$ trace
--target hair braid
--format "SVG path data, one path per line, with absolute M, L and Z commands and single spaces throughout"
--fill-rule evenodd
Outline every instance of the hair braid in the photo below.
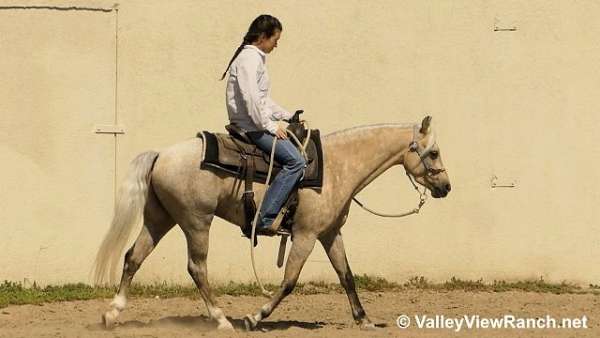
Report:
M 246 44 L 247 44 L 245 39 L 239 47 L 238 47 L 230 61 L 220 80 L 223 80 L 225 77 L 230 67 L 233 62 L 241 52 Z
M 249 45 L 258 40 L 262 33 L 268 38 L 272 36 L 275 32 L 275 30 L 282 30 L 282 26 L 278 19 L 272 16 L 268 15 L 260 15 L 252 22 L 240 46 L 236 50 L 220 80 L 224 80 L 226 73 L 230 70 L 231 65 L 243 49 L 245 45 Z

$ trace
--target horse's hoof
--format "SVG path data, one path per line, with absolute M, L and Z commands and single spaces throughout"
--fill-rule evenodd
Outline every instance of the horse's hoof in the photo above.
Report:
M 102 316 L 102 322 L 105 328 L 108 329 L 113 329 L 116 325 L 116 318 L 110 311 L 105 313 Z
M 252 315 L 248 314 L 244 317 L 244 324 L 246 331 L 251 331 L 255 330 L 258 324 L 258 323 Z
M 228 320 L 227 322 L 221 323 L 218 325 L 217 329 L 223 331 L 230 331 L 234 332 L 235 331 L 233 326 Z
M 370 323 L 363 323 L 360 325 L 360 329 L 362 330 L 369 331 L 374 331 L 376 328 L 375 324 L 368 322 Z

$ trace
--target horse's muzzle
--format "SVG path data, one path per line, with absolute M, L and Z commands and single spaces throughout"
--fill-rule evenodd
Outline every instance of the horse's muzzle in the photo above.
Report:
M 443 198 L 447 196 L 451 189 L 451 187 L 450 183 L 448 183 L 441 187 L 434 187 L 432 191 L 431 192 L 431 196 L 435 198 Z

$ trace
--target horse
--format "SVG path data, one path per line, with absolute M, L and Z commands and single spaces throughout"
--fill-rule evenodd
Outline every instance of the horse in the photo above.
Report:
M 159 151 L 147 151 L 136 156 L 119 190 L 111 225 L 98 251 L 92 273 L 96 284 L 115 280 L 117 265 L 133 229 L 142 224 L 140 232 L 132 247 L 126 252 L 118 291 L 110 304 L 111 309 L 102 315 L 103 324 L 109 328 L 115 325 L 119 313 L 125 309 L 129 287 L 136 272 L 164 235 L 178 223 L 187 241 L 188 261 L 187 268 L 207 307 L 210 317 L 218 322 L 217 328 L 233 330 L 233 326 L 217 303 L 211 292 L 207 277 L 207 259 L 210 223 L 215 216 L 241 227 L 245 221 L 239 178 L 215 170 L 201 169 L 199 165 L 204 144 L 202 138 L 191 138 Z M 375 329 L 362 306 L 356 291 L 353 275 L 346 257 L 341 230 L 346 221 L 353 197 L 385 171 L 399 164 L 436 198 L 446 197 L 451 188 L 431 124 L 431 116 L 426 116 L 420 124 L 381 124 L 356 127 L 328 134 L 322 138 L 324 161 L 323 185 L 321 190 L 301 189 L 298 193 L 299 200 L 292 229 L 292 245 L 286 262 L 283 280 L 275 294 L 254 314 L 245 315 L 244 322 L 247 330 L 254 330 L 261 320 L 268 317 L 283 299 L 293 291 L 302 269 L 317 240 L 321 243 L 348 297 L 354 321 L 363 329 Z M 265 185 L 257 184 L 256 199 L 262 200 Z

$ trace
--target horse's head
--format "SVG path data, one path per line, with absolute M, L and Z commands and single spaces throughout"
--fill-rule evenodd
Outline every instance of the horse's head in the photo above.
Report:
M 435 198 L 446 197 L 451 189 L 449 178 L 442 162 L 441 153 L 436 141 L 435 134 L 430 125 L 432 117 L 428 116 L 423 119 L 420 128 L 417 124 L 414 129 L 413 139 L 405 155 L 403 164 L 407 172 L 414 177 L 417 182 L 431 191 L 431 195 Z

